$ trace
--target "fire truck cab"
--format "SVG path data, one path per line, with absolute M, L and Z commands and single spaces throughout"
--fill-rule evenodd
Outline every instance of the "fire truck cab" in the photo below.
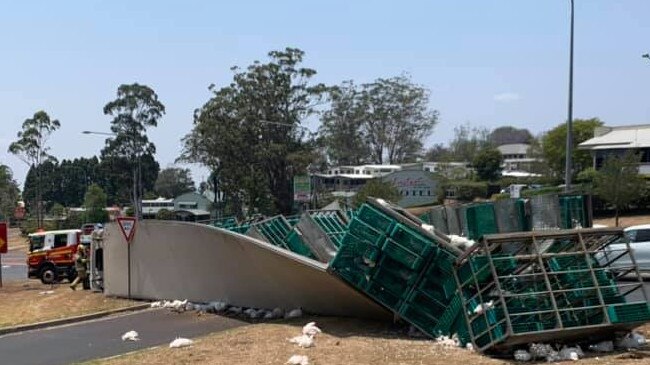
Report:
M 76 272 L 74 264 L 74 257 L 77 247 L 80 243 L 81 230 L 75 229 L 63 230 L 39 232 L 35 233 L 29 235 L 29 253 L 27 257 L 28 273 L 28 278 L 39 279 L 45 284 L 51 284 L 57 282 L 63 278 L 67 278 L 71 282 L 76 276 Z

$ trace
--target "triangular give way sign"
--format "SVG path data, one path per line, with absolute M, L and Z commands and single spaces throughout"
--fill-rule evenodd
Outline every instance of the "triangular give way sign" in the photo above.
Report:
M 127 242 L 130 243 L 133 237 L 135 232 L 136 218 L 132 217 L 118 217 L 117 220 L 119 226 Z

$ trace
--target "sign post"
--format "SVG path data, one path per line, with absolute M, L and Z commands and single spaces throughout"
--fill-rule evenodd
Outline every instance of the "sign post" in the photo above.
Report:
M 127 243 L 127 265 L 128 295 L 128 299 L 131 299 L 131 253 L 130 255 L 131 247 L 131 241 L 134 235 L 137 219 L 133 217 L 118 217 L 117 221 L 121 231 Z
M 7 223 L 5 222 L 0 222 L 0 289 L 3 285 L 2 280 L 2 254 L 6 254 L 8 251 L 8 236 Z
M 294 176 L 293 182 L 294 202 L 307 203 L 311 202 L 311 181 L 310 176 L 304 175 Z

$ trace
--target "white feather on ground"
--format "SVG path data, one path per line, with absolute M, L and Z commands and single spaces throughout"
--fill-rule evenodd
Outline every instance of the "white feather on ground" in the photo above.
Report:
M 39 295 L 49 295 L 54 293 L 54 291 L 52 290 L 46 290 L 48 291 L 43 291 L 39 292 Z
M 589 345 L 589 349 L 590 351 L 607 353 L 605 352 L 613 352 L 614 350 L 614 345 L 613 341 L 601 341 L 601 342 L 594 344 Z
M 528 351 L 519 349 L 521 350 L 516 350 L 513 355 L 515 360 L 519 362 L 527 362 L 532 360 L 532 357 L 530 353 L 528 353 Z
M 303 335 L 311 336 L 313 337 L 317 335 L 318 333 L 322 333 L 321 329 L 317 327 L 315 322 L 309 322 L 303 327 L 302 331 Z
M 308 348 L 313 346 L 314 344 L 313 337 L 311 336 L 305 335 L 301 335 L 293 338 L 289 339 L 289 342 L 292 343 L 297 344 L 299 347 L 304 348 Z
M 560 360 L 568 360 L 577 361 L 581 358 L 585 356 L 582 350 L 579 346 L 573 347 L 569 347 L 565 346 L 560 350 L 559 354 Z
M 242 313 L 242 308 L 238 307 L 230 307 L 227 312 L 233 314 L 238 315 Z
M 219 301 L 214 301 L 216 302 L 211 302 L 208 304 L 212 306 L 214 311 L 218 313 L 219 312 L 225 311 L 227 309 L 228 305 L 227 303 Z
M 623 349 L 627 349 L 638 348 L 642 346 L 647 342 L 644 336 L 635 332 L 631 332 L 627 334 L 622 338 L 618 339 L 615 344 L 617 348 Z
M 301 309 L 299 308 L 292 310 L 286 314 L 285 318 L 289 319 L 298 318 L 303 316 L 303 313 Z
M 457 338 L 445 336 L 440 336 L 435 339 L 436 340 L 436 344 L 440 345 L 444 347 L 459 347 L 460 343 Z
M 547 362 L 554 362 L 560 360 L 560 357 L 558 352 L 554 350 L 552 346 L 548 344 L 534 343 L 529 345 L 529 351 L 533 359 L 543 359 L 545 358 Z
M 172 341 L 169 346 L 171 348 L 178 348 L 187 347 L 191 346 L 194 342 L 190 339 L 185 338 L 181 338 L 179 337 Z
M 253 319 L 257 318 L 257 310 L 253 308 L 249 308 L 243 311 L 243 312 L 248 318 Z
M 309 361 L 307 356 L 305 355 L 294 355 L 289 358 L 289 359 L 286 363 L 286 364 L 295 365 L 309 365 Z
M 139 339 L 139 334 L 134 330 L 132 330 L 125 333 L 121 336 L 122 341 L 138 341 Z
M 273 317 L 271 318 L 280 318 L 284 317 L 284 310 L 280 308 L 277 307 L 273 309 L 272 312 Z

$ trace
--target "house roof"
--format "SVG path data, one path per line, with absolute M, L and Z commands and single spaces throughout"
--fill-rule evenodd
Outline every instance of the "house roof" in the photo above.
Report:
M 506 144 L 498 146 L 497 148 L 501 153 L 502 155 L 519 154 L 526 154 L 530 146 L 529 144 L 517 143 L 515 144 Z
M 353 174 L 327 174 L 317 173 L 312 175 L 325 178 L 342 178 L 353 179 L 366 180 L 375 178 L 376 176 L 371 175 Z
M 595 137 L 579 144 L 580 149 L 600 150 L 605 149 L 618 149 L 641 148 L 650 147 L 650 123 L 643 125 L 638 125 L 614 127 L 599 127 L 594 131 Z

